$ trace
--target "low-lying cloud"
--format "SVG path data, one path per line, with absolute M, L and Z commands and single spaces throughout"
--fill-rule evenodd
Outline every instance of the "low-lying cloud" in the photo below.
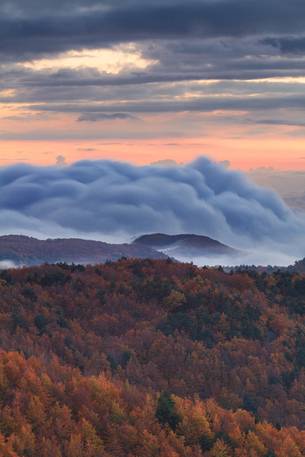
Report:
M 2 234 L 15 233 L 29 234 L 42 237 L 75 236 L 108 240 L 127 241 L 142 233 L 165 232 L 173 234 L 183 232 L 207 235 L 240 248 L 251 250 L 268 246 L 268 250 L 299 257 L 305 254 L 305 220 L 293 213 L 276 194 L 254 184 L 241 173 L 230 170 L 201 156 L 195 161 L 181 166 L 137 166 L 121 162 L 105 161 L 83 161 L 64 167 L 39 167 L 22 164 L 0 168 L 0 210 L 1 230 Z
M 0 271 L 3 270 L 14 268 L 16 268 L 19 266 L 17 265 L 13 262 L 9 260 L 0 260 Z

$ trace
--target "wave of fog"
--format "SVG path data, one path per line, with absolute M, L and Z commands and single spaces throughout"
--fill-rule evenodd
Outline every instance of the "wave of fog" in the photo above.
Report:
M 184 257 L 182 256 L 176 259 L 183 262 L 190 262 L 190 261 L 199 266 L 235 266 L 246 265 L 250 266 L 254 265 L 259 266 L 267 266 L 267 265 L 284 267 L 295 263 L 296 259 L 300 257 L 300 255 L 293 255 L 275 250 L 268 249 L 267 245 L 257 249 L 257 248 L 252 251 L 245 251 L 239 255 L 235 256 L 226 255 L 214 256 Z
M 65 167 L 40 167 L 21 164 L 0 168 L 0 207 L 1 233 L 21 233 L 40 237 L 75 236 L 105 240 L 128 241 L 133 237 L 145 233 L 155 232 L 204 234 L 236 247 L 247 250 L 258 256 L 266 256 L 254 263 L 276 263 L 271 260 L 305 256 L 305 219 L 291 211 L 276 194 L 252 183 L 244 174 L 230 170 L 201 156 L 196 161 L 176 167 L 136 166 L 120 162 L 104 161 L 82 161 Z
M 1 260 L 0 263 L 0 271 L 3 270 L 14 268 L 16 268 L 20 265 L 15 264 L 13 261 L 7 260 Z

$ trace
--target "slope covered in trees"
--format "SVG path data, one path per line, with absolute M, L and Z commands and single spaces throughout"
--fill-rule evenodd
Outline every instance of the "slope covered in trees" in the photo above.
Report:
M 227 274 L 221 271 L 168 261 L 136 260 L 123 260 L 92 267 L 55 265 L 0 272 L 0 455 L 11 457 L 32 456 L 37 457 L 161 456 L 254 457 L 299 457 L 305 455 L 305 276 L 297 273 L 278 272 L 271 275 L 258 274 L 254 272 Z
M 51 239 L 41 240 L 31 237 L 20 235 L 6 235 L 0 237 L 0 262 L 10 262 L 17 266 L 30 266 L 39 265 L 47 263 L 58 263 L 62 262 L 84 264 L 97 264 L 102 263 L 108 260 L 117 260 L 123 257 L 129 258 L 154 259 L 166 259 L 167 256 L 154 250 L 148 246 L 133 244 L 111 244 L 99 241 L 81 239 L 75 238 Z

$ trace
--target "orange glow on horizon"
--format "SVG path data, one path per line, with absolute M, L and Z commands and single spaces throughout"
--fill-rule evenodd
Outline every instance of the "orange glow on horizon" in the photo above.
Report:
M 244 170 L 260 167 L 271 167 L 281 170 L 305 170 L 305 137 L 298 140 L 288 138 L 225 139 L 209 138 L 192 138 L 180 140 L 170 138 L 159 140 L 146 140 L 90 141 L 5 141 L 1 141 L 0 165 L 4 166 L 18 162 L 23 162 L 41 165 L 52 165 L 56 163 L 57 156 L 61 155 L 65 157 L 67 164 L 80 160 L 92 160 L 105 159 L 118 160 L 135 163 L 140 165 L 167 159 L 175 160 L 179 163 L 188 162 L 201 155 L 209 157 L 217 161 L 229 160 L 232 168 Z

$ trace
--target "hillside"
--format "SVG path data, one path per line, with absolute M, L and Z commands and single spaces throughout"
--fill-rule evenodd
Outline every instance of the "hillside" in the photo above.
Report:
M 282 272 L 267 275 L 254 272 L 226 274 L 220 269 L 198 268 L 192 265 L 160 260 L 126 260 L 97 266 L 52 265 L 4 271 L 0 272 L 0 455 L 11 457 L 134 457 L 302 457 L 305 453 L 305 299 L 305 274 Z
M 218 241 L 206 236 L 189 234 L 170 235 L 158 233 L 154 234 L 150 234 L 141 236 L 136 239 L 133 244 L 149 247 L 174 257 L 182 257 L 189 258 L 223 256 L 234 256 L 238 254 L 238 251 Z
M 92 264 L 102 263 L 108 260 L 116 260 L 122 257 L 133 258 L 144 258 L 159 259 L 166 258 L 166 256 L 146 246 L 142 246 L 134 244 L 110 244 L 98 241 L 77 239 L 55 239 L 39 240 L 31 237 L 16 235 L 0 236 L 0 261 L 10 261 L 18 265 L 37 265 L 45 263 L 51 263 L 64 262 L 69 263 Z

